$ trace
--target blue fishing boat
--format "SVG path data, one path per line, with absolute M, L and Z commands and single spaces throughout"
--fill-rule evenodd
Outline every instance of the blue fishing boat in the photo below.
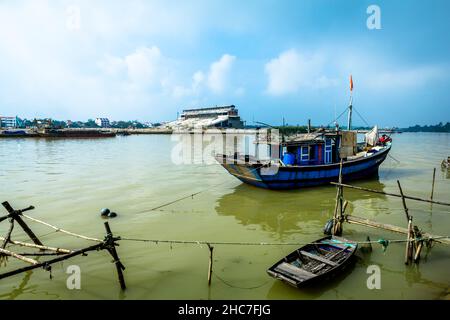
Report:
M 333 129 L 320 129 L 310 133 L 299 134 L 285 138 L 280 142 L 272 138 L 269 132 L 266 137 L 266 141 L 256 141 L 257 144 L 265 143 L 269 145 L 270 154 L 268 159 L 263 160 L 258 157 L 236 153 L 232 155 L 216 154 L 215 158 L 228 172 L 243 182 L 262 188 L 273 189 L 292 189 L 322 185 L 338 181 L 341 161 L 343 181 L 367 178 L 378 174 L 379 167 L 386 158 L 391 148 L 392 139 L 385 135 L 378 137 L 378 130 L 376 126 L 365 135 L 365 142 L 357 143 L 357 132 L 351 130 L 352 106 L 351 96 L 348 109 L 348 123 L 347 130 L 341 130 L 338 125 Z M 351 81 L 351 90 L 354 88 Z
M 342 142 L 355 139 L 347 136 L 356 137 L 356 132 L 348 131 L 337 131 L 335 132 L 322 132 L 298 135 L 279 145 L 283 150 L 281 159 L 274 158 L 264 162 L 254 157 L 236 154 L 234 156 L 216 155 L 216 160 L 231 174 L 243 182 L 259 187 L 270 189 L 292 189 L 316 186 L 338 181 L 341 159 L 342 161 L 342 173 L 344 181 L 366 178 L 377 175 L 379 167 L 387 156 L 391 148 L 391 141 L 373 146 L 364 146 L 360 144 L 355 144 L 354 152 L 348 153 L 351 149 Z

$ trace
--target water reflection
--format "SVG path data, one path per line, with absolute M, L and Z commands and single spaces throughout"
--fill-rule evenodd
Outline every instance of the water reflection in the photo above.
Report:
M 22 294 L 26 292 L 30 292 L 34 288 L 32 287 L 27 288 L 28 284 L 29 281 L 33 273 L 32 271 L 29 271 L 25 273 L 23 278 L 18 287 L 13 289 L 9 293 L 1 294 L 0 297 L 2 299 L 8 299 L 13 300 Z
M 317 226 L 322 227 L 324 221 L 331 217 L 335 204 L 336 188 L 332 186 L 309 188 L 298 190 L 284 191 L 266 190 L 243 184 L 236 186 L 230 193 L 224 195 L 217 201 L 216 212 L 220 215 L 233 216 L 243 225 L 259 225 L 263 230 L 283 235 L 300 232 L 312 233 L 317 234 Z M 375 203 L 386 198 L 385 195 L 346 189 L 344 193 L 344 198 L 350 202 L 364 201 L 365 206 L 371 206 Z M 377 190 L 383 191 L 385 186 L 376 179 L 358 184 Z

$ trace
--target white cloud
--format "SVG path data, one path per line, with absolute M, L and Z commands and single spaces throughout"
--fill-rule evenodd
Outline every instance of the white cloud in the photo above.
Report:
M 447 72 L 445 68 L 434 66 L 421 66 L 408 69 L 386 71 L 382 71 L 374 74 L 366 79 L 367 85 L 370 89 L 382 90 L 393 89 L 391 90 L 407 89 L 411 89 L 430 84 L 433 81 L 437 81 L 446 76 Z
M 187 96 L 198 96 L 204 94 L 208 94 L 205 89 L 209 89 L 210 93 L 217 95 L 228 93 L 232 93 L 236 95 L 243 95 L 246 90 L 242 87 L 233 90 L 232 71 L 236 57 L 225 53 L 219 60 L 212 62 L 207 73 L 200 70 L 194 73 L 191 79 L 191 84 L 187 87 L 179 85 L 173 86 L 173 96 L 177 98 L 183 98 Z
M 193 76 L 193 82 L 192 87 L 194 91 L 198 90 L 203 83 L 205 79 L 205 76 L 203 72 L 201 71 L 197 71 Z
M 230 75 L 234 61 L 236 60 L 236 57 L 228 54 L 224 54 L 219 60 L 211 64 L 208 76 L 208 86 L 213 92 L 218 94 L 222 93 L 229 87 Z
M 314 54 L 309 56 L 301 54 L 294 49 L 291 49 L 280 54 L 278 57 L 271 60 L 265 65 L 265 71 L 268 77 L 267 93 L 274 95 L 280 95 L 294 93 L 298 92 L 302 88 L 322 88 L 336 85 L 338 81 L 334 78 L 329 77 L 322 74 L 326 61 L 322 55 Z
M 105 55 L 104 59 L 100 61 L 99 61 L 98 65 L 102 71 L 106 74 L 110 76 L 118 76 L 122 74 L 126 71 L 126 64 L 125 64 L 123 59 L 107 54 L 109 55 Z
M 161 53 L 160 48 L 153 46 L 149 48 L 147 47 L 136 48 L 138 49 L 122 58 L 109 55 L 106 55 L 104 59 L 98 63 L 100 67 L 107 75 L 118 76 L 124 76 L 125 73 L 129 82 L 137 86 L 149 87 L 154 86 L 164 86 L 168 73 L 168 68 L 169 61 Z

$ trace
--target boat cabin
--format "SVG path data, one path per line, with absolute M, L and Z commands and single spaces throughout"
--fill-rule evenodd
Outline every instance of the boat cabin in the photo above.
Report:
M 310 133 L 299 134 L 288 139 L 280 145 L 280 151 L 282 162 L 286 165 L 294 165 L 298 166 L 309 165 L 317 165 L 337 163 L 342 159 L 346 160 L 349 157 L 354 156 L 357 152 L 357 141 L 356 132 L 352 131 L 326 131 Z

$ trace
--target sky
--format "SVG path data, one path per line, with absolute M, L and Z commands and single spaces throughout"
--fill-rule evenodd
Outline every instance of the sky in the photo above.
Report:
M 406 126 L 450 121 L 450 1 L 312 0 L 142 1 L 82 0 L 60 1 L 28 0 L 0 0 L 0 115 L 34 118 L 48 117 L 61 120 L 85 120 L 104 116 L 112 120 L 138 120 L 146 122 L 174 121 L 178 113 L 187 108 L 234 104 L 247 124 L 262 122 L 278 125 L 284 119 L 289 124 L 306 124 L 310 118 L 313 125 L 328 124 L 348 106 L 350 94 L 348 76 L 354 77 L 353 104 L 358 113 L 354 117 L 354 125 Z M 346 120 L 342 117 L 339 121 L 343 126 Z

